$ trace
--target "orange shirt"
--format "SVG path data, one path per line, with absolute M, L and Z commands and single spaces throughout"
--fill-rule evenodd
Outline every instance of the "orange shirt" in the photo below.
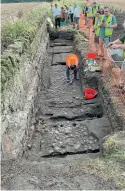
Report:
M 78 66 L 78 59 L 77 55 L 73 54 L 71 54 L 67 56 L 66 59 L 66 64 L 69 68 L 71 65 L 75 65 Z

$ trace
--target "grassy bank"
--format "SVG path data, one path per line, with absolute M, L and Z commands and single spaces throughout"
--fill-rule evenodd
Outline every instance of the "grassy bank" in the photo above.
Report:
M 125 189 L 125 131 L 120 131 L 122 132 L 118 132 L 112 135 L 107 138 L 106 139 L 103 146 L 103 155 L 104 156 L 89 160 L 87 163 L 88 170 L 92 173 L 97 175 L 98 176 L 105 179 L 106 180 L 111 180 L 115 183 L 119 190 L 120 189 Z
M 7 88 L 7 85 L 10 79 L 12 79 L 15 74 L 15 72 L 19 70 L 20 66 L 21 53 L 22 54 L 26 55 L 30 58 L 31 57 L 33 53 L 31 49 L 31 46 L 34 39 L 38 31 L 41 26 L 45 21 L 46 17 L 46 13 L 47 15 L 51 14 L 50 8 L 51 10 L 51 8 L 49 3 L 45 3 L 45 5 L 41 6 L 41 7 L 30 12 L 24 16 L 23 16 L 15 22 L 7 22 L 2 25 L 2 32 L 1 30 L 2 35 L 1 36 L 2 48 L 5 49 L 8 47 L 8 50 L 1 57 L 1 89 L 2 91 Z M 20 51 L 18 52 L 14 51 L 14 49 Z
M 43 17 L 47 12 L 49 15 L 50 8 L 50 4 L 46 3 L 41 6 L 41 7 L 31 11 L 24 16 L 23 15 L 19 17 L 22 17 L 15 22 L 10 22 L 12 21 L 6 22 L 2 25 L 1 36 L 2 45 L 7 47 L 10 44 L 14 43 L 14 42 L 19 40 L 26 42 L 27 40 L 30 44 L 32 42 L 38 29 L 41 25 L 43 21 Z M 18 13 L 21 14 L 21 13 L 22 12 Z

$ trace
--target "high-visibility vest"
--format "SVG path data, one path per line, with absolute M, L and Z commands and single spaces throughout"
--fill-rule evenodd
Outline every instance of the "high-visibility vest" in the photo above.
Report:
M 100 31 L 100 27 L 97 25 L 100 23 L 99 20 L 101 21 L 101 18 L 98 19 L 97 17 L 95 20 L 95 26 L 94 24 L 95 30 L 96 37 L 97 36 L 99 36 Z
M 113 30 L 113 28 L 109 28 L 105 27 L 105 37 L 112 36 Z M 111 13 L 106 19 L 105 24 L 106 24 L 110 25 L 112 23 L 112 19 L 113 15 Z
M 87 14 L 88 19 L 89 18 L 93 17 L 93 14 L 92 7 L 89 7 L 89 12 Z
M 97 6 L 92 8 L 93 16 L 95 16 L 95 13 L 98 11 L 99 7 L 100 6 L 96 5 Z
M 98 19 L 97 17 L 95 20 L 95 26 L 94 24 L 95 28 L 95 32 L 96 36 L 99 36 L 100 30 L 100 26 L 99 28 L 98 24 L 101 23 L 104 18 L 104 15 L 100 15 L 102 16 Z

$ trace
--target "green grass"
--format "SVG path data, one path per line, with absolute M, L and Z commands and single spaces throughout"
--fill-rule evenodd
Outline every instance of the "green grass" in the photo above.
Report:
M 50 9 L 50 5 L 48 4 L 45 6 L 44 4 L 43 6 L 36 10 L 34 10 L 22 18 L 17 21 L 13 23 L 11 22 L 7 22 L 2 25 L 2 32 L 1 30 L 2 38 L 2 43 L 6 43 L 6 45 L 12 44 L 13 43 L 18 40 L 31 43 L 33 40 L 38 29 L 41 25 L 43 21 L 42 22 L 43 17 L 47 11 L 48 13 Z
M 36 10 L 34 10 L 25 16 L 21 19 L 13 23 L 11 22 L 7 22 L 2 25 L 1 34 L 1 38 L 2 44 L 6 44 L 6 46 L 13 43 L 18 40 L 20 41 L 24 41 L 24 43 L 30 43 L 32 42 L 39 27 L 41 26 L 42 20 L 43 19 L 42 17 L 47 11 L 48 16 L 52 16 L 51 7 L 49 3 L 45 3 L 47 4 L 41 6 L 41 7 Z M 66 4 L 67 6 L 72 5 L 74 8 L 74 3 L 77 1 L 73 0 L 69 1 L 70 0 L 67 0 L 58 2 L 54 1 L 53 3 L 53 7 L 55 3 L 57 3 L 59 7 L 60 7 Z M 83 8 L 83 2 L 80 0 L 78 2 L 81 7 L 82 10 Z
M 23 17 L 17 21 L 13 23 L 11 22 L 7 22 L 2 25 L 1 36 L 1 38 L 2 44 L 6 44 L 6 46 L 11 45 L 9 44 L 14 44 L 15 42 L 20 43 L 20 41 L 23 45 L 22 48 L 23 48 L 22 52 L 26 54 L 30 57 L 32 54 L 31 45 L 33 41 L 38 30 L 44 22 L 46 17 L 46 13 L 48 15 L 50 15 L 50 8 L 51 8 L 49 3 L 45 3 L 45 5 L 43 5 L 39 8 L 34 10 L 27 14 Z M 3 91 L 7 86 L 7 84 L 12 77 L 13 77 L 15 73 L 19 68 L 20 62 L 20 58 L 18 55 L 16 58 L 16 55 L 10 51 L 11 52 L 1 57 L 1 90 Z
M 115 133 L 115 134 L 108 137 L 104 143 L 104 153 L 102 157 L 100 157 L 93 159 L 89 160 L 87 165 L 89 170 L 90 171 L 100 177 L 106 180 L 112 180 L 116 185 L 119 189 L 125 189 L 125 131 L 120 131 L 122 132 Z

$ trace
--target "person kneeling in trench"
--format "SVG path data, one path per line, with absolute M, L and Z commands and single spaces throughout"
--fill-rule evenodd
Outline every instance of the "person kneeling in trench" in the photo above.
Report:
M 70 54 L 72 55 L 68 55 L 66 59 L 66 72 L 67 82 L 71 82 L 71 84 L 73 79 L 73 75 L 74 73 L 74 78 L 75 80 L 79 80 L 77 76 L 78 72 L 78 57 L 74 54 Z

